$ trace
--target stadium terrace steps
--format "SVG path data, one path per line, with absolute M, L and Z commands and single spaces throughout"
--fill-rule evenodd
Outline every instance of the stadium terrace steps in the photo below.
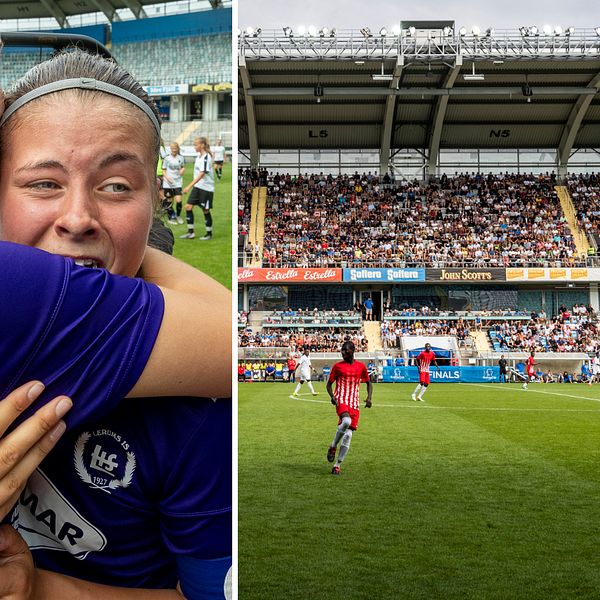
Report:
M 492 349 L 489 343 L 487 333 L 484 331 L 475 331 L 470 334 L 474 341 L 476 350 L 478 355 L 488 353 L 492 351 Z
M 580 255 L 587 255 L 589 246 L 590 244 L 585 234 L 579 226 L 577 220 L 577 214 L 567 187 L 565 186 L 555 186 L 555 189 L 558 195 L 563 212 L 570 229 L 572 233 L 574 242 L 577 250 Z
M 249 242 L 253 250 L 258 243 L 259 249 L 258 253 L 253 252 L 253 256 L 250 267 L 262 267 L 262 253 L 264 241 L 264 226 L 266 209 L 267 191 L 266 187 L 254 187 L 252 193 L 252 198 L 251 217 L 249 233 Z
M 365 336 L 368 342 L 368 351 L 373 352 L 379 350 L 383 350 L 383 345 L 381 335 L 381 325 L 380 321 L 363 321 Z

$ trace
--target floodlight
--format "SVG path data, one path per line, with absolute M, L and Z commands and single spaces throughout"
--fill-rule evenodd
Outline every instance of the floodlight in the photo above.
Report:
M 313 25 L 312 25 L 308 27 L 308 32 L 309 36 L 314 37 L 317 35 L 317 31 L 315 26 Z
M 531 35 L 536 36 L 539 34 L 539 31 L 536 25 L 529 27 L 529 31 Z
M 524 26 L 520 26 L 522 27 L 519 27 L 519 31 L 522 37 L 525 37 L 529 35 L 529 27 Z
M 371 37 L 371 31 L 369 27 L 365 27 L 360 29 L 361 34 L 366 38 Z
M 318 98 L 319 98 L 323 96 L 323 88 L 321 84 L 319 83 L 315 86 L 314 91 L 314 96 Z
M 384 27 L 382 27 L 379 32 L 380 36 L 383 37 L 387 36 L 388 32 L 386 28 Z
M 293 35 L 293 31 L 291 27 L 287 26 L 282 28 L 285 36 L 290 37 L 294 36 Z
M 495 31 L 493 27 L 488 27 L 485 33 L 485 34 L 487 37 L 491 37 L 494 33 L 494 31 Z
M 329 34 L 329 30 L 327 27 L 323 27 L 319 32 L 319 35 L 322 37 L 324 37 L 328 35 Z
M 479 27 L 480 26 L 473 26 L 472 29 L 472 34 L 476 37 L 478 37 L 479 36 L 481 31 Z
M 462 38 L 463 37 L 466 35 L 467 31 L 465 27 L 461 27 L 459 30 L 459 34 Z
M 401 28 L 399 24 L 395 24 L 394 26 L 393 24 L 392 31 L 393 35 L 400 35 L 401 31 Z
M 412 26 L 408 28 L 408 33 L 410 36 L 414 36 L 416 32 L 416 28 L 413 26 Z
M 570 26 L 566 29 L 565 33 L 569 36 L 573 34 L 575 30 L 576 29 L 572 26 Z
M 373 81 L 392 81 L 394 77 L 393 78 L 393 74 L 385 74 L 381 73 L 383 74 L 372 74 L 371 76 Z
M 475 62 L 473 62 L 472 67 L 472 73 L 468 74 L 468 73 L 463 75 L 463 79 L 466 81 L 484 81 L 486 76 L 482 73 L 476 73 L 475 70 Z
M 448 37 L 452 35 L 453 31 L 452 27 L 447 26 L 443 28 L 443 34 Z
M 559 36 L 562 35 L 563 31 L 563 28 L 559 25 L 557 25 L 554 29 L 554 31 L 555 35 Z
M 250 26 L 245 29 L 245 35 L 249 37 L 254 35 L 254 28 Z
M 297 28 L 297 31 L 300 36 L 304 36 L 306 33 L 306 27 L 302 25 Z
M 262 31 L 262 29 L 261 28 L 257 28 L 254 33 L 254 37 L 257 37 Z
M 552 27 L 549 25 L 545 25 L 544 24 L 543 31 L 546 36 L 550 36 L 552 33 Z

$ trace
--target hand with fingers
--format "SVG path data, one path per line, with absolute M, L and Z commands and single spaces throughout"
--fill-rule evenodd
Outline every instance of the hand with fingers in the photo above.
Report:
M 44 384 L 34 381 L 23 385 L 12 392 L 0 402 L 0 521 L 4 518 L 11 510 L 29 477 L 57 442 L 65 430 L 66 426 L 62 418 L 72 406 L 72 402 L 67 396 L 58 396 L 43 406 L 11 432 L 5 435 L 6 432 L 19 415 L 37 399 L 44 389 Z

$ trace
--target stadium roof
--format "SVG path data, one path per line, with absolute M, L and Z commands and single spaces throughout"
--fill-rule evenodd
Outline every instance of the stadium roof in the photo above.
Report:
M 129 9 L 136 18 L 143 18 L 147 16 L 144 7 L 157 4 L 157 0 L 60 0 L 56 1 L 44 0 L 22 0 L 15 2 L 11 0 L 0 0 L 0 20 L 14 19 L 49 18 L 54 18 L 62 28 L 67 26 L 67 18 L 71 16 L 80 15 L 97 12 L 102 12 L 109 21 L 120 20 L 117 11 L 121 9 Z M 211 8 L 217 8 L 222 5 L 223 0 L 209 0 Z M 174 2 L 178 0 L 161 0 L 162 3 Z
M 399 149 L 412 148 L 424 152 L 431 172 L 435 168 L 440 148 L 490 148 L 501 149 L 528 148 L 557 148 L 562 166 L 575 148 L 600 148 L 600 30 L 543 34 L 526 31 L 469 34 L 454 31 L 452 22 L 429 24 L 404 24 L 402 31 L 394 35 L 358 31 L 301 33 L 246 31 L 239 37 L 239 148 L 250 149 L 252 163 L 256 163 L 259 149 L 381 149 L 381 170 L 386 170 L 390 155 Z

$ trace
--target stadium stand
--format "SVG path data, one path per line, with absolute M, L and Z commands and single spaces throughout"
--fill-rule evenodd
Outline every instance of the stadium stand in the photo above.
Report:
M 569 192 L 573 201 L 579 226 L 584 230 L 594 248 L 597 248 L 600 241 L 600 177 L 595 172 L 587 175 L 571 176 L 568 180 L 568 184 Z

